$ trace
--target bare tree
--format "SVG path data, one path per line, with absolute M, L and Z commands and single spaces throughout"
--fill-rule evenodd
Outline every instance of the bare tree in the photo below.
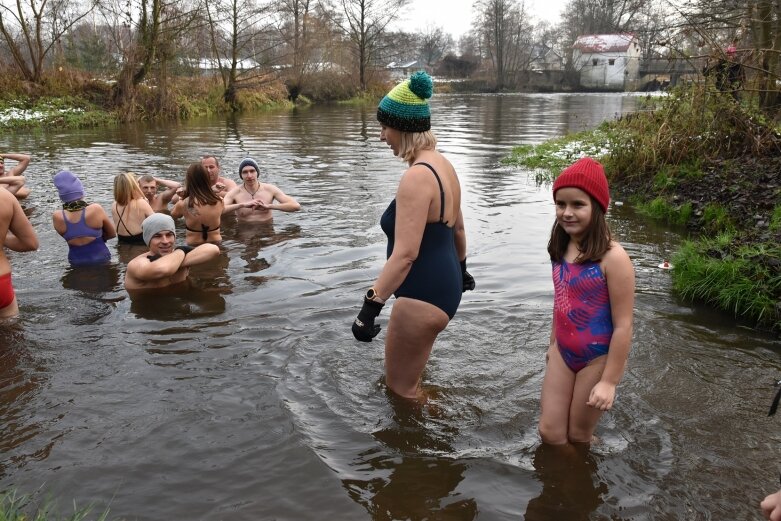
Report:
M 17 0 L 12 8 L 8 2 L 0 2 L 0 31 L 11 53 L 13 61 L 26 80 L 38 83 L 41 81 L 47 57 L 60 43 L 61 37 L 71 28 L 91 12 L 95 5 L 93 0 L 83 4 L 66 0 Z
M 448 52 L 452 51 L 454 46 L 453 37 L 447 33 L 439 26 L 429 26 L 424 29 L 420 35 L 420 45 L 419 54 L 421 59 L 427 66 L 432 67 L 444 57 Z
M 341 6 L 340 16 L 333 18 L 349 38 L 354 58 L 357 63 L 360 87 L 362 91 L 366 90 L 368 83 L 368 73 L 376 53 L 378 44 L 389 23 L 395 19 L 398 11 L 408 4 L 411 0 L 337 0 Z
M 290 69 L 286 83 L 290 99 L 295 101 L 303 87 L 305 77 L 308 71 L 312 42 L 310 38 L 311 32 L 311 23 L 313 2 L 309 0 L 281 0 L 278 4 L 278 8 L 283 20 L 280 32 L 289 49 L 290 63 Z
M 213 58 L 218 68 L 224 89 L 223 98 L 234 110 L 238 110 L 237 101 L 237 93 L 239 88 L 251 81 L 258 79 L 258 61 L 263 56 L 270 57 L 269 51 L 279 47 L 282 42 L 270 35 L 277 33 L 271 24 L 273 12 L 269 4 L 259 4 L 254 0 L 206 0 L 205 4 Z
M 533 27 L 525 10 L 525 3 L 512 0 L 482 0 L 478 5 L 478 21 L 477 26 L 485 45 L 484 49 L 491 61 L 494 72 L 496 89 L 500 90 L 517 84 L 519 72 L 528 68 L 531 57 Z

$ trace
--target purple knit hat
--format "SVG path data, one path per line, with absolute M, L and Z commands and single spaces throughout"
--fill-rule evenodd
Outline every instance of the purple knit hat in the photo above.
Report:
M 71 202 L 83 199 L 84 195 L 84 191 L 83 186 L 78 177 L 69 171 L 64 170 L 57 173 L 54 177 L 53 182 L 58 190 L 61 201 L 65 203 Z

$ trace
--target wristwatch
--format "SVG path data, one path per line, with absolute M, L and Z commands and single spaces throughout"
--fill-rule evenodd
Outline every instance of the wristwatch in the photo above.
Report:
M 367 292 L 365 297 L 367 300 L 374 301 L 381 303 L 385 303 L 385 300 L 381 298 L 374 288 L 372 286 Z

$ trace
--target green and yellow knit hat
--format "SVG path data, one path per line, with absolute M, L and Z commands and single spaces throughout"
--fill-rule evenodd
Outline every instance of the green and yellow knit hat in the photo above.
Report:
M 429 105 L 427 101 L 433 94 L 433 83 L 431 78 L 425 71 L 419 71 L 412 74 L 409 79 L 403 81 L 394 87 L 380 102 L 377 111 L 377 119 L 382 124 L 400 131 L 409 132 L 423 132 L 431 129 Z

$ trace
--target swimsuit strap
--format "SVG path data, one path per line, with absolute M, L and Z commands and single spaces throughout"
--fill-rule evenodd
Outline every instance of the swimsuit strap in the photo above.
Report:
M 208 237 L 208 233 L 214 231 L 219 231 L 221 227 L 217 226 L 219 227 L 213 229 L 209 229 L 207 225 L 202 224 L 200 229 L 201 230 L 189 228 L 185 223 L 185 229 L 189 231 L 197 233 L 200 232 L 202 235 L 203 240 L 206 241 Z
M 120 205 L 117 202 L 117 210 L 118 218 L 117 232 L 119 229 L 119 225 L 120 225 L 124 226 L 126 231 L 128 235 L 132 235 L 129 230 L 129 229 L 125 223 L 124 223 L 122 218 L 125 210 L 127 210 L 127 209 L 129 205 L 124 205 L 124 207 L 120 213 L 119 208 Z
M 72 224 L 86 223 L 86 208 L 82 208 L 81 211 L 81 216 L 79 220 L 80 221 L 72 222 L 67 219 L 66 210 L 61 210 L 63 219 L 68 222 Z
M 444 218 L 445 196 L 442 183 L 435 169 L 429 164 L 425 162 L 419 162 L 412 165 L 422 165 L 426 167 L 431 170 L 435 177 L 438 183 L 440 191 L 440 199 L 441 205 L 439 223 L 447 223 L 442 219 Z

